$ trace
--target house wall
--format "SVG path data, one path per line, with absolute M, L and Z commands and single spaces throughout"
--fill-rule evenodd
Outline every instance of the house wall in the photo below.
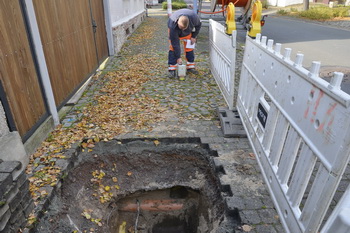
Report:
M 275 6 L 282 7 L 288 6 L 296 4 L 302 4 L 303 2 L 303 0 L 268 0 L 268 4 L 271 6 Z M 309 0 L 309 2 L 313 2 L 313 0 Z
M 110 0 L 107 2 L 109 10 L 109 20 L 111 24 L 112 29 L 113 45 L 114 52 L 115 54 L 119 52 L 123 44 L 126 40 L 128 36 L 132 34 L 145 18 L 146 16 L 145 4 L 144 0 Z

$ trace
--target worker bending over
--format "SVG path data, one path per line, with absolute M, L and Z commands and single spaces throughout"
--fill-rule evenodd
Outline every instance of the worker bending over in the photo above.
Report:
M 196 42 L 196 38 L 201 28 L 201 23 L 199 18 L 197 14 L 193 10 L 185 9 L 181 9 L 174 12 L 169 18 L 168 22 L 169 40 L 170 42 L 168 58 L 169 72 L 169 77 L 174 78 L 177 64 L 182 64 L 181 53 L 180 41 L 184 41 L 184 49 L 186 54 L 187 66 L 187 71 L 194 74 L 198 74 L 198 71 L 195 70 L 195 66 L 194 59 L 195 59 L 194 52 L 194 48 L 187 48 L 188 41 L 192 45 Z

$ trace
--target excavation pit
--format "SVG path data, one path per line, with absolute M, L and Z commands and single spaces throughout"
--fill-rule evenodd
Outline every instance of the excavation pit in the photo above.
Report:
M 52 199 L 47 212 L 41 219 L 36 228 L 36 232 L 118 232 L 136 232 L 155 233 L 193 233 L 216 232 L 220 224 L 224 219 L 224 202 L 221 194 L 219 182 L 212 159 L 216 154 L 198 140 L 188 139 L 176 140 L 164 139 L 132 140 L 100 142 L 91 150 L 81 151 L 75 158 L 73 167 Z

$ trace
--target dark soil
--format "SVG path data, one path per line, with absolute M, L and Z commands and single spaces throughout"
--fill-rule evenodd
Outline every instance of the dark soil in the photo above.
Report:
M 124 144 L 113 141 L 98 144 L 92 152 L 81 152 L 78 156 L 79 160 L 73 169 L 64 181 L 59 193 L 54 197 L 48 211 L 41 220 L 36 229 L 37 232 L 111 232 L 111 227 L 115 229 L 116 221 L 111 219 L 119 205 L 118 201 L 134 193 L 139 199 L 142 193 L 158 190 L 164 190 L 176 187 L 184 187 L 192 192 L 200 193 L 200 204 L 205 206 L 197 206 L 200 210 L 197 214 L 200 220 L 200 226 L 205 228 L 193 232 L 215 232 L 215 228 L 223 218 L 223 204 L 216 175 L 212 165 L 210 153 L 199 144 L 194 143 L 174 144 L 158 143 L 158 141 L 135 141 Z M 160 192 L 158 196 L 153 194 L 154 199 L 163 199 L 164 192 Z M 151 232 L 150 229 L 139 229 L 139 232 Z M 126 230 L 130 228 L 134 223 L 127 223 Z M 106 198 L 101 201 L 101 196 L 107 196 Z

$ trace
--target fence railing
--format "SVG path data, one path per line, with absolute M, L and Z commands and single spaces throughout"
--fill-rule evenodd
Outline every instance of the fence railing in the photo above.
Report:
M 327 221 L 325 225 L 322 229 L 321 233 L 344 232 L 350 232 L 350 186 L 348 186 L 347 190 L 346 190 L 338 204 Z
M 325 216 L 349 160 L 350 148 L 350 96 L 340 89 L 343 74 L 335 72 L 334 76 L 329 83 L 319 77 L 320 62 L 313 62 L 310 71 L 302 67 L 303 54 L 297 54 L 295 61 L 290 60 L 291 49 L 287 49 L 281 54 L 281 44 L 273 44 L 273 40 L 257 35 L 255 40 L 247 37 L 237 100 L 237 108 L 263 174 L 281 221 L 287 232 L 317 232 Z
M 209 30 L 210 52 L 210 57 L 211 71 L 224 97 L 229 109 L 233 109 L 234 105 L 234 86 L 236 54 L 236 31 L 233 31 L 231 36 L 226 34 L 224 26 L 219 23 L 215 21 L 210 19 L 209 22 Z

